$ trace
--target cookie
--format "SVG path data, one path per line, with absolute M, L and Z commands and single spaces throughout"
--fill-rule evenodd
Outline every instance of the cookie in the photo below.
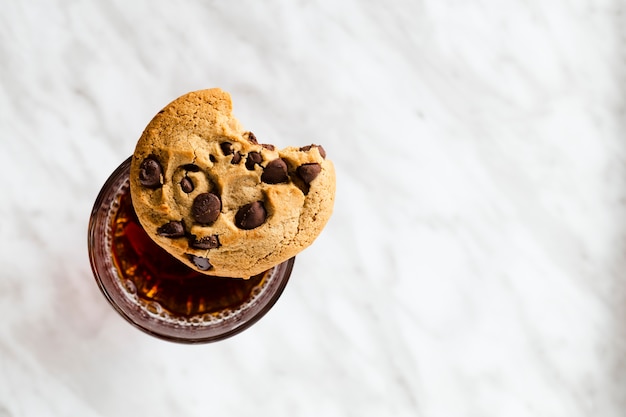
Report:
M 155 242 L 188 266 L 207 275 L 246 278 L 260 273 L 294 256 L 310 245 L 318 236 L 331 216 L 335 192 L 335 174 L 332 162 L 326 158 L 325 149 L 317 144 L 278 150 L 272 145 L 260 144 L 254 134 L 244 130 L 233 116 L 230 95 L 219 88 L 188 93 L 169 104 L 151 120 L 138 142 L 132 158 L 130 173 L 130 188 L 133 205 L 142 226 Z

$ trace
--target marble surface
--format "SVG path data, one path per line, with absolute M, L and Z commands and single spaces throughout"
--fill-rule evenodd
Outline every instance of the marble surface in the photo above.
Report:
M 0 416 L 350 416 L 551 416 L 623 416 L 626 409 L 626 3 L 618 0 L 540 0 L 240 1 L 4 1 L 0 18 L 0 175 L 3 185 L 0 200 Z M 104 180 L 131 152 L 144 126 L 163 105 L 187 91 L 218 86 L 232 93 L 237 119 L 264 141 L 283 146 L 322 142 L 337 167 L 338 191 L 334 216 L 318 241 L 298 257 L 293 277 L 279 302 L 258 324 L 234 338 L 210 345 L 184 346 L 156 340 L 132 328 L 111 309 L 94 283 L 87 256 L 86 231 L 91 206 Z

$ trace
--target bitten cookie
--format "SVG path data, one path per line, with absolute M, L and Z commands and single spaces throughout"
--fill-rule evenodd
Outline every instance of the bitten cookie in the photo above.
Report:
M 133 205 L 142 226 L 155 242 L 191 268 L 208 275 L 246 278 L 260 273 L 294 256 L 312 243 L 323 229 L 332 213 L 335 191 L 335 171 L 322 146 L 314 145 L 276 150 L 273 145 L 259 144 L 253 133 L 244 130 L 233 116 L 230 95 L 219 88 L 192 92 L 175 100 L 158 113 L 147 126 L 138 142 L 131 161 L 130 186 Z

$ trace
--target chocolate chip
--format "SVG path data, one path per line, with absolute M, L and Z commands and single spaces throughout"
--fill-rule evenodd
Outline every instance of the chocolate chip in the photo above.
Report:
M 194 236 L 189 243 L 192 248 L 198 249 L 202 249 L 204 250 L 217 248 L 221 246 L 219 239 L 217 235 L 211 235 L 198 239 Z
M 248 139 L 248 141 L 252 143 L 253 144 L 258 144 L 258 142 L 256 136 L 251 132 L 249 132 Z
M 267 214 L 262 201 L 255 201 L 255 202 L 242 206 L 238 211 L 235 217 L 235 223 L 240 229 L 248 230 L 256 228 L 265 222 Z
M 289 180 L 288 173 L 287 165 L 283 159 L 279 158 L 269 162 L 265 168 L 261 177 L 261 181 L 270 184 L 276 184 L 286 182 Z
M 308 151 L 312 148 L 314 147 L 318 148 L 318 150 L 320 154 L 321 157 L 325 159 L 326 157 L 326 153 L 323 147 L 320 145 L 311 144 L 300 148 L 299 150 L 302 151 Z
M 212 266 L 210 263 L 209 259 L 207 258 L 196 256 L 192 254 L 187 254 L 188 259 L 196 266 L 199 270 L 206 271 L 212 268 Z
M 186 164 L 181 167 L 183 170 L 191 172 L 198 172 L 200 171 L 200 167 L 194 164 Z
M 214 163 L 218 160 L 217 159 L 214 155 L 210 154 L 209 157 L 210 161 Z
M 260 153 L 253 151 L 248 154 L 247 159 L 245 163 L 247 169 L 250 170 L 254 170 L 254 168 L 256 164 L 260 164 L 263 160 L 263 159 Z
M 233 148 L 231 143 L 227 142 L 224 142 L 220 144 L 220 147 L 224 155 L 229 155 L 233 153 Z
M 231 164 L 237 164 L 241 161 L 242 157 L 240 152 L 239 151 L 235 151 L 231 160 Z
M 185 231 L 183 223 L 180 221 L 170 221 L 157 229 L 157 234 L 164 237 L 171 238 L 179 238 L 185 236 Z
M 183 177 L 180 182 L 180 186 L 183 192 L 187 193 L 187 194 L 191 193 L 194 189 L 194 185 L 192 181 L 189 177 Z
M 316 178 L 321 171 L 321 166 L 317 163 L 308 163 L 300 166 L 295 170 L 297 174 L 307 185 Z
M 275 146 L 271 144 L 261 144 L 262 147 L 269 150 L 273 151 L 275 150 Z
M 192 216 L 196 222 L 208 225 L 216 221 L 221 211 L 221 202 L 218 196 L 212 193 L 202 193 L 197 196 L 192 203 L 191 212 Z
M 145 159 L 144 159 L 140 165 L 139 180 L 141 185 L 147 188 L 154 189 L 161 187 L 162 183 L 163 173 L 161 165 L 155 156 L 149 156 Z

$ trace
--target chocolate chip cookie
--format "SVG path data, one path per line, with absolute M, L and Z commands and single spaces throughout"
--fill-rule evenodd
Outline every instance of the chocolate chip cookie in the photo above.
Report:
M 324 148 L 315 144 L 278 150 L 272 145 L 260 143 L 252 132 L 246 131 L 232 115 L 231 95 L 219 89 L 208 89 L 189 93 L 175 100 L 158 113 L 147 126 L 138 142 L 131 161 L 130 181 L 132 202 L 140 222 L 150 237 L 171 254 L 192 268 L 208 275 L 246 278 L 260 273 L 296 255 L 314 241 L 328 221 L 333 209 L 335 190 L 335 174 L 332 162 L 327 160 Z

